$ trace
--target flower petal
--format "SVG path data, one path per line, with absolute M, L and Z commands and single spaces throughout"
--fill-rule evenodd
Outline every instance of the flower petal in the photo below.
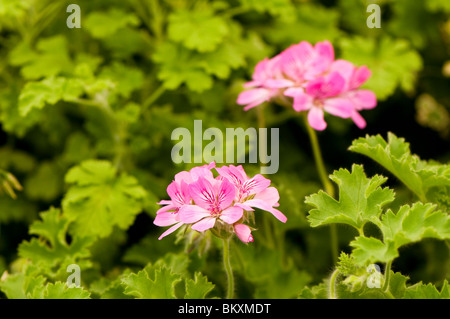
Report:
M 189 185 L 190 194 L 195 203 L 196 204 L 201 207 L 208 210 L 210 207 L 216 203 L 216 193 L 213 186 L 210 181 L 205 178 L 200 176 L 197 181 Z
M 367 109 L 371 109 L 377 106 L 377 99 L 375 93 L 369 90 L 363 89 L 359 89 L 361 90 L 357 90 L 350 92 L 349 91 L 349 96 L 352 102 L 357 110 Z
M 351 86 L 350 89 L 354 89 L 358 88 L 363 84 L 369 79 L 371 75 L 371 71 L 365 66 L 361 66 L 354 71 L 351 82 Z
M 284 223 L 287 221 L 287 217 L 278 210 L 270 206 L 270 205 L 263 201 L 258 199 L 253 199 L 245 202 L 242 204 L 246 205 L 264 210 L 269 212 L 273 214 L 276 218 Z
M 362 116 L 357 112 L 355 111 L 352 115 L 351 117 L 355 124 L 361 129 L 365 128 L 366 126 L 366 122 Z
M 251 195 L 258 193 L 266 189 L 271 183 L 271 181 L 260 174 L 257 174 L 252 178 L 243 183 L 243 191 Z
M 240 207 L 236 206 L 232 206 L 224 210 L 221 214 L 219 218 L 225 222 L 229 224 L 233 224 L 243 217 L 243 209 Z
M 324 101 L 324 109 L 327 113 L 343 118 L 349 118 L 352 114 L 354 110 L 354 105 L 351 101 L 350 99 L 342 98 L 331 98 Z
M 191 226 L 192 229 L 195 230 L 202 232 L 209 229 L 213 228 L 215 224 L 216 220 L 216 218 L 212 217 L 209 217 L 205 218 Z
M 181 222 L 177 223 L 179 224 L 176 224 L 164 232 L 158 239 L 160 240 L 166 236 L 177 230 L 179 228 L 185 224 Z
M 186 205 L 181 208 L 180 209 L 178 213 L 179 217 L 179 221 L 180 220 L 185 223 L 193 223 L 205 217 L 211 216 L 210 212 L 207 210 L 203 208 L 196 205 Z
M 244 109 L 245 111 L 258 105 L 270 100 L 273 95 L 273 91 L 271 89 L 261 88 L 254 88 L 256 89 L 251 89 L 240 93 L 237 100 L 237 104 L 242 105 L 247 105 Z
M 169 212 L 161 212 L 155 217 L 154 224 L 161 227 L 169 226 L 174 224 L 180 221 L 179 217 L 177 213 Z
M 309 110 L 308 117 L 308 122 L 311 127 L 316 130 L 320 131 L 324 130 L 327 126 L 327 125 L 324 119 L 324 115 L 323 110 L 317 107 L 313 107 Z
M 219 209 L 222 210 L 231 205 L 231 204 L 235 198 L 236 194 L 236 189 L 234 185 L 227 179 L 225 179 L 221 181 L 217 194 L 217 198 L 219 205 Z
M 161 213 L 171 211 L 171 210 L 174 211 L 178 209 L 179 207 L 180 206 L 170 204 L 161 208 L 157 211 L 157 215 Z
M 255 199 L 257 199 L 261 200 L 265 202 L 269 205 L 273 207 L 275 207 L 280 206 L 278 202 L 280 198 L 278 190 L 274 187 L 268 187 L 268 188 L 261 192 L 256 194 L 254 198 Z
M 285 96 L 293 97 L 294 103 L 293 101 L 293 106 L 294 110 L 298 112 L 303 111 L 310 109 L 313 105 L 313 97 L 310 95 L 306 94 L 303 88 L 299 87 L 294 87 L 296 88 L 289 88 L 283 92 Z

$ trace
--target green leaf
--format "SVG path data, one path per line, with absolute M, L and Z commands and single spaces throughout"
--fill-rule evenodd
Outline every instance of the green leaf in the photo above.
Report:
M 40 81 L 32 82 L 28 82 L 23 88 L 19 97 L 19 111 L 22 116 L 26 116 L 34 109 L 42 109 L 47 105 L 53 105 L 62 100 L 69 101 L 73 100 L 83 93 L 83 89 L 79 83 L 73 80 L 60 77 L 51 77 Z
M 370 263 L 379 262 L 387 262 L 392 260 L 399 256 L 398 252 L 395 248 L 395 246 L 393 242 L 384 243 L 380 240 L 372 237 L 368 238 L 367 237 L 359 236 L 353 241 L 349 244 L 355 249 L 352 251 L 352 255 L 354 258 L 356 263 L 360 265 L 366 265 Z
M 135 178 L 124 173 L 117 177 L 117 170 L 110 162 L 98 160 L 88 160 L 69 170 L 66 176 L 66 182 L 71 185 L 62 202 L 64 214 L 67 218 L 73 220 L 72 231 L 76 236 L 93 236 L 106 237 L 113 231 L 113 227 L 117 226 L 122 229 L 127 229 L 133 222 L 136 216 L 142 209 L 142 202 L 146 194 L 145 190 L 140 186 Z
M 10 53 L 9 59 L 13 65 L 22 65 L 21 73 L 25 79 L 35 80 L 44 77 L 49 77 L 56 76 L 62 73 L 66 73 L 72 71 L 73 65 L 68 53 L 67 43 L 67 39 L 61 35 L 40 39 L 36 46 L 37 50 L 36 51 L 32 50 L 26 42 L 22 42 L 13 50 Z
M 321 283 L 317 285 L 312 287 L 304 287 L 300 292 L 298 296 L 299 299 L 328 299 L 329 295 L 328 291 L 329 289 L 326 283 Z
M 30 227 L 30 234 L 39 236 L 39 238 L 34 237 L 29 241 L 25 241 L 19 245 L 19 256 L 28 259 L 35 265 L 39 266 L 43 273 L 51 277 L 58 278 L 67 277 L 66 269 L 69 264 L 77 264 L 84 269 L 90 268 L 91 264 L 86 258 L 90 257 L 89 247 L 92 243 L 92 239 L 87 237 L 74 237 L 69 245 L 66 240 L 67 232 L 70 222 L 67 218 L 62 215 L 58 209 L 52 208 L 48 211 L 41 213 L 41 220 L 35 221 Z
M 162 65 L 158 74 L 158 78 L 164 82 L 164 87 L 171 90 L 176 89 L 184 83 L 187 85 L 190 90 L 200 92 L 211 88 L 213 84 L 213 78 L 209 75 L 192 60 L 192 52 L 174 43 L 166 42 L 158 47 L 153 57 L 153 60 Z
M 398 272 L 394 273 L 395 272 L 391 271 L 389 286 L 389 290 L 396 299 L 400 299 L 404 296 L 406 289 L 406 283 L 409 279 L 409 277 L 405 276 Z
M 389 38 L 388 36 L 382 36 L 378 44 L 374 38 L 366 37 L 345 38 L 341 40 L 340 45 L 342 52 L 342 58 L 348 60 L 357 65 L 366 65 L 372 72 L 372 76 L 363 87 L 374 91 L 379 100 L 383 100 L 392 95 L 397 87 L 401 87 L 405 91 L 409 92 L 413 90 L 417 76 L 423 65 L 421 57 L 418 52 L 411 48 L 409 44 L 406 40 Z
M 85 27 L 91 34 L 94 38 L 102 39 L 107 37 L 112 36 L 120 30 L 128 26 L 135 26 L 139 24 L 139 20 L 134 14 L 125 12 L 116 8 L 112 8 L 107 12 L 93 12 L 88 15 L 83 23 L 83 27 Z
M 441 186 L 446 187 L 450 186 L 450 165 L 444 165 L 432 162 L 423 161 L 416 155 L 411 154 L 408 143 L 402 138 L 398 138 L 393 133 L 388 133 L 388 139 L 386 142 L 380 135 L 372 136 L 368 136 L 354 140 L 349 150 L 365 155 L 377 162 L 393 174 L 414 193 L 418 196 L 421 201 L 426 202 L 429 189 L 436 186 Z M 433 192 L 440 190 L 436 189 Z
M 248 50 L 247 44 L 250 40 L 242 39 L 241 35 L 242 31 L 239 25 L 231 23 L 229 25 L 231 32 L 224 42 L 219 45 L 214 51 L 201 53 L 189 50 L 179 44 L 168 42 L 161 44 L 153 55 L 153 60 L 160 65 L 160 69 L 158 73 L 158 78 L 164 82 L 164 87 L 171 90 L 175 89 L 185 83 L 191 91 L 200 92 L 213 88 L 213 75 L 221 79 L 225 79 L 229 77 L 232 70 L 246 65 L 245 55 Z
M 437 26 L 436 17 L 425 9 L 431 5 L 427 5 L 428 1 L 419 1 L 397 0 L 392 3 L 392 10 L 394 18 L 388 23 L 388 29 L 399 38 L 409 39 L 414 46 L 420 49 L 424 48 L 428 44 L 434 43 L 434 41 L 439 40 L 439 34 L 435 31 Z
M 196 272 L 194 276 L 194 280 L 190 279 L 186 280 L 186 294 L 184 298 L 187 299 L 205 299 L 207 294 L 212 290 L 214 289 L 215 285 L 210 282 L 209 282 L 207 277 L 198 272 Z
M 362 166 L 354 164 L 351 172 L 345 169 L 341 169 L 329 177 L 339 186 L 339 202 L 323 191 L 321 191 L 306 198 L 305 203 L 316 207 L 309 212 L 308 219 L 312 227 L 335 223 L 343 223 L 348 224 L 360 230 L 366 222 L 378 223 L 378 218 L 382 211 L 382 207 L 394 200 L 394 192 L 387 188 L 380 187 L 387 179 L 378 175 L 376 175 L 370 179 L 366 177 Z
M 178 43 L 182 43 L 186 48 L 199 51 L 200 52 L 209 52 L 215 50 L 220 43 L 222 43 L 229 30 L 225 20 L 219 16 L 215 16 L 213 11 L 209 9 L 198 10 L 186 10 L 182 9 L 175 12 L 169 16 L 168 35 L 170 39 Z
M 293 44 L 302 41 L 307 41 L 314 44 L 317 42 L 327 40 L 332 42 L 340 36 L 341 32 L 338 27 L 339 21 L 339 13 L 334 9 L 311 3 L 305 3 L 291 9 L 291 13 L 295 18 L 288 21 L 281 19 L 277 19 L 274 24 L 268 25 L 264 33 L 269 38 L 271 43 L 281 44 L 284 48 Z
M 53 284 L 52 283 L 48 284 L 46 288 L 43 293 L 43 299 L 90 299 L 90 293 L 82 288 L 80 287 L 73 287 L 71 288 L 67 287 L 66 283 L 61 282 L 57 282 Z
M 99 79 L 107 79 L 112 82 L 117 84 L 115 87 L 117 92 L 125 98 L 129 98 L 132 92 L 142 87 L 144 77 L 142 71 L 136 68 L 116 62 L 109 66 L 104 68 L 100 74 Z
M 448 284 L 447 280 L 445 280 L 440 292 L 433 284 L 430 283 L 426 285 L 421 282 L 413 286 L 409 287 L 405 292 L 404 299 L 450 299 L 450 288 Z
M 26 295 L 24 287 L 25 276 L 21 273 L 17 274 L 11 275 L 2 275 L 2 279 L 0 282 L 0 287 L 1 291 L 5 294 L 8 299 L 26 299 Z
M 381 224 L 381 229 L 383 233 L 385 242 L 390 241 L 395 242 L 395 247 L 398 248 L 403 245 L 419 241 L 425 238 L 447 239 L 450 238 L 450 216 L 440 211 L 435 211 L 436 206 L 429 203 L 425 204 L 418 202 L 411 207 L 407 205 L 401 207 L 399 211 L 395 215 L 390 209 L 383 216 Z
M 440 211 L 435 211 L 436 206 L 429 203 L 425 204 L 418 202 L 411 206 L 406 205 L 401 207 L 395 215 L 390 209 L 383 216 L 381 221 L 380 228 L 383 234 L 383 242 L 375 238 L 358 237 L 349 244 L 355 248 L 352 254 L 358 264 L 363 265 L 376 262 L 388 262 L 398 257 L 398 249 L 403 246 L 412 243 L 420 241 L 426 238 L 434 238 L 443 240 L 450 238 L 450 216 Z
M 182 279 L 180 275 L 172 273 L 168 268 L 163 266 L 156 268 L 148 265 L 147 267 L 137 273 L 138 274 L 133 273 L 123 278 L 122 283 L 125 287 L 125 294 L 133 296 L 138 299 L 175 299 L 175 287 Z

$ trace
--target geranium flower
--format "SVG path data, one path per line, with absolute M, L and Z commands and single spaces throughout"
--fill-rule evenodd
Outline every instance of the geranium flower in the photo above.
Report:
M 179 213 L 181 221 L 185 223 L 192 223 L 191 228 L 198 231 L 204 231 L 214 227 L 217 219 L 229 224 L 233 224 L 243 217 L 243 208 L 236 206 L 231 206 L 235 196 L 236 190 L 232 184 L 227 179 L 215 180 L 212 183 L 205 178 L 199 177 L 200 178 L 189 186 L 190 193 L 196 205 L 187 205 L 182 207 Z
M 359 88 L 367 81 L 371 74 L 370 70 L 364 66 L 358 68 L 348 61 L 342 60 L 335 60 L 334 50 L 330 42 L 326 41 L 320 42 L 313 46 L 305 40 L 297 44 L 293 45 L 271 59 L 265 59 L 257 64 L 252 80 L 244 85 L 245 88 L 252 88 L 241 93 L 237 100 L 238 104 L 245 105 L 244 110 L 252 108 L 264 102 L 278 98 L 293 97 L 293 109 L 299 112 L 308 111 L 308 124 L 316 130 L 324 130 L 327 125 L 324 119 L 324 112 L 343 118 L 351 118 L 359 128 L 364 128 L 367 124 L 358 111 L 375 107 L 377 103 L 375 94 L 371 91 Z
M 232 165 L 215 168 L 219 174 L 215 179 L 211 171 L 215 166 L 214 161 L 208 165 L 193 168 L 189 172 L 183 171 L 175 175 L 175 180 L 166 188 L 171 200 L 164 200 L 158 203 L 165 206 L 158 210 L 154 224 L 161 227 L 172 226 L 161 235 L 159 239 L 164 237 L 185 225 L 198 232 L 203 232 L 213 228 L 233 234 L 245 243 L 252 242 L 251 228 L 244 224 L 249 221 L 248 213 L 257 208 L 270 212 L 278 219 L 283 222 L 287 221 L 286 216 L 276 209 L 279 205 L 279 194 L 275 187 L 269 187 L 271 181 L 259 174 L 249 178 L 241 165 L 237 166 Z

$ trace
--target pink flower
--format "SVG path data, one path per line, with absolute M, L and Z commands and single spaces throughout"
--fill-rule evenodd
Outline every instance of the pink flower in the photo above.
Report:
M 243 217 L 243 208 L 231 205 L 235 196 L 236 191 L 233 185 L 227 179 L 219 180 L 214 180 L 213 183 L 200 176 L 198 180 L 189 186 L 190 193 L 196 205 L 187 205 L 182 207 L 179 212 L 181 222 L 193 224 L 191 228 L 198 231 L 204 231 L 215 226 L 216 220 L 220 220 L 228 224 L 233 224 Z
M 237 100 L 238 104 L 245 105 L 244 111 L 278 97 L 293 97 L 293 109 L 298 112 L 307 111 L 309 125 L 317 130 L 324 130 L 327 125 L 324 119 L 324 112 L 343 118 L 352 118 L 356 125 L 361 128 L 366 127 L 366 123 L 358 111 L 374 108 L 377 104 L 375 94 L 371 91 L 359 88 L 367 81 L 371 74 L 370 70 L 364 66 L 358 68 L 348 61 L 335 59 L 333 46 L 327 41 L 320 42 L 313 46 L 304 40 L 298 44 L 293 45 L 271 59 L 265 59 L 257 64 L 252 80 L 243 86 L 251 89 L 241 93 Z
M 256 208 L 268 211 L 281 221 L 286 223 L 287 217 L 276 209 L 279 205 L 279 194 L 275 187 L 269 187 L 271 181 L 259 174 L 249 178 L 241 165 L 237 166 L 223 166 L 216 169 L 219 174 L 215 179 L 210 169 L 215 168 L 215 163 L 213 162 L 208 165 L 193 168 L 188 172 L 184 171 L 175 175 L 175 180 L 166 188 L 171 200 L 164 200 L 158 203 L 165 206 L 158 210 L 154 224 L 161 227 L 172 226 L 158 238 L 161 239 L 184 225 L 188 226 L 192 229 L 201 232 L 214 228 L 235 234 L 242 241 L 246 243 L 253 241 L 250 226 L 243 224 L 249 220 L 248 214 Z

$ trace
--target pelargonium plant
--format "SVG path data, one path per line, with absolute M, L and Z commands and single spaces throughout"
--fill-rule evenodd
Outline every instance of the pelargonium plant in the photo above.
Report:
M 234 234 L 244 243 L 253 242 L 252 229 L 248 224 L 255 208 L 267 211 L 274 215 L 279 220 L 284 223 L 288 220 L 285 215 L 275 208 L 279 206 L 279 193 L 275 187 L 270 187 L 271 181 L 259 174 L 249 178 L 241 165 L 237 166 L 233 165 L 218 167 L 213 162 L 207 165 L 192 168 L 189 172 L 183 171 L 175 175 L 174 179 L 166 189 L 171 200 L 162 200 L 159 204 L 164 205 L 158 212 L 153 224 L 161 227 L 172 226 L 158 238 L 161 239 L 182 227 L 190 227 L 193 231 L 204 232 L 210 230 L 224 241 L 224 264 L 228 279 L 228 298 L 232 298 L 234 289 L 234 283 L 229 256 L 229 240 Z M 212 171 L 213 167 L 219 175 L 215 178 Z
M 358 112 L 376 107 L 377 101 L 375 93 L 360 87 L 371 77 L 371 71 L 365 66 L 356 66 L 351 62 L 341 59 L 335 59 L 334 48 L 329 41 L 318 42 L 313 46 L 310 42 L 303 41 L 290 47 L 270 59 L 266 58 L 257 64 L 251 80 L 243 85 L 247 89 L 238 95 L 237 104 L 245 105 L 244 110 L 246 111 L 266 102 L 273 101 L 303 114 L 307 112 L 305 119 L 305 124 L 310 140 L 319 176 L 327 193 L 333 197 L 334 189 L 327 176 L 318 141 L 315 131 L 322 131 L 326 129 L 325 112 L 335 116 L 347 119 L 351 118 L 356 125 L 362 129 L 366 127 L 366 121 Z M 337 232 L 335 225 L 331 225 L 331 240 L 334 262 L 338 259 Z M 262 112 L 258 112 L 259 123 L 264 123 Z

